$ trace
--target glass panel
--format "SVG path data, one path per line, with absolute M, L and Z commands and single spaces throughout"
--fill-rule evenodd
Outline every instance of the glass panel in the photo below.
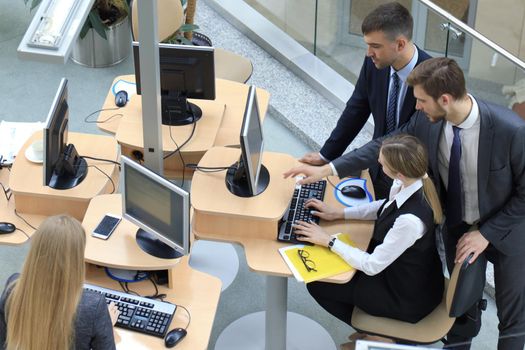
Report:
M 315 10 L 316 0 L 246 0 L 244 1 L 256 10 L 274 24 L 293 38 L 308 50 L 313 53 L 314 44 L 315 24 Z

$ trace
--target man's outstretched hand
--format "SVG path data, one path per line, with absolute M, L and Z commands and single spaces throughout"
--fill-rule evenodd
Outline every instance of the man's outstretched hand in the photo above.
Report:
M 322 166 L 301 165 L 293 168 L 287 171 L 283 174 L 284 178 L 293 177 L 300 175 L 304 175 L 306 177 L 297 182 L 300 184 L 307 184 L 316 182 L 327 176 L 332 175 L 332 171 L 331 166 L 327 164 Z

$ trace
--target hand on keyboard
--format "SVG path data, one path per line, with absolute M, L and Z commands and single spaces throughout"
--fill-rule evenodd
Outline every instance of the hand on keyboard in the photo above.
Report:
M 331 221 L 340 219 L 344 219 L 344 212 L 343 208 L 337 208 L 329 205 L 317 199 L 312 198 L 305 201 L 305 208 L 308 208 L 313 216 L 319 217 L 321 219 Z
M 108 304 L 108 309 L 112 323 L 113 327 L 117 322 L 118 318 L 120 314 L 120 310 L 119 312 L 118 307 L 114 302 L 110 302 L 112 303 Z
M 315 223 L 310 223 L 302 221 L 297 221 L 293 226 L 297 235 L 297 240 L 309 242 L 318 245 L 327 247 L 329 242 L 331 239 L 330 235 L 323 230 L 320 226 Z

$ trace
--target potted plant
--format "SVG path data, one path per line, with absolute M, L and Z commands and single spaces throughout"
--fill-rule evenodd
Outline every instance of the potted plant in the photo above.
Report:
M 74 62 L 91 67 L 106 67 L 119 63 L 129 56 L 131 49 L 131 37 L 129 17 L 130 10 L 128 0 L 95 0 L 92 8 L 78 38 L 71 57 Z M 42 0 L 23 0 L 26 5 L 31 1 L 31 10 L 40 4 Z
M 74 62 L 91 67 L 105 67 L 117 64 L 125 59 L 129 56 L 131 49 L 131 37 L 129 17 L 130 12 L 127 0 L 96 0 L 81 31 L 71 57 Z

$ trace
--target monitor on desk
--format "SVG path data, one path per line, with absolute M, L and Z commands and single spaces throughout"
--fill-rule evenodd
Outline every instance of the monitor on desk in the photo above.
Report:
M 262 164 L 262 160 L 264 145 L 264 141 L 257 99 L 255 86 L 250 86 L 240 133 L 241 156 L 239 160 L 228 169 L 225 180 L 227 188 L 234 194 L 241 197 L 250 197 L 255 196 L 263 192 L 269 184 L 270 178 L 268 170 Z
M 160 43 L 159 48 L 162 124 L 169 125 L 186 125 L 197 121 L 202 115 L 202 110 L 194 104 L 187 102 L 187 98 L 215 100 L 214 47 L 208 47 L 167 44 Z M 139 56 L 139 42 L 133 42 L 133 47 L 137 93 L 141 95 L 140 61 Z
M 79 184 L 87 176 L 87 164 L 85 160 L 79 156 L 73 144 L 67 144 L 69 114 L 67 80 L 66 78 L 62 78 L 57 92 L 48 115 L 44 132 L 44 147 L 43 168 L 44 186 L 48 186 L 57 189 L 67 189 L 72 188 Z
M 190 206 L 189 193 L 154 172 L 122 155 L 121 160 L 121 179 L 123 206 L 123 217 L 134 223 L 140 228 L 137 232 L 136 239 L 139 246 L 146 252 L 154 256 L 167 259 L 177 258 L 188 253 L 190 236 L 189 219 Z

